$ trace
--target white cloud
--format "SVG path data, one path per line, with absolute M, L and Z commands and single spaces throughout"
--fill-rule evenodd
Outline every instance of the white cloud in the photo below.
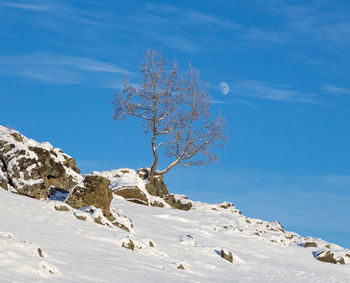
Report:
M 30 4 L 14 3 L 4 2 L 0 2 L 0 5 L 6 6 L 12 8 L 25 10 L 42 11 L 47 11 L 52 9 L 52 6 L 36 4 Z
M 350 89 L 336 86 L 332 85 L 325 85 L 320 88 L 323 90 L 323 91 L 335 94 L 350 94 Z
M 259 81 L 249 80 L 243 80 L 231 83 L 231 93 L 244 96 L 248 96 L 255 97 L 263 99 L 276 101 L 287 102 L 309 103 L 316 104 L 320 103 L 315 94 L 308 93 L 304 93 L 296 90 L 294 90 L 287 86 L 277 84 L 273 84 Z
M 127 72 L 124 69 L 112 64 L 97 60 L 85 57 L 69 56 L 58 54 L 27 54 L 29 55 L 5 56 L 0 57 L 0 73 L 5 74 L 19 76 L 46 83 L 65 84 L 81 84 L 101 86 L 115 84 L 113 80 L 118 79 L 115 75 L 120 75 Z M 111 80 L 106 82 L 106 78 Z

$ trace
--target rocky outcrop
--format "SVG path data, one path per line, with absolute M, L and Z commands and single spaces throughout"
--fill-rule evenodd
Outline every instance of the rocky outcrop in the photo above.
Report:
M 149 194 L 154 196 L 163 197 L 169 195 L 169 191 L 165 183 L 164 182 L 164 177 L 162 176 L 155 176 L 152 183 L 148 182 L 145 187 Z
M 304 245 L 305 248 L 310 247 L 317 247 L 317 244 L 314 242 L 305 242 Z
M 162 176 L 155 176 L 153 180 L 153 182 L 147 182 L 145 186 L 145 187 L 147 191 L 150 195 L 162 198 L 163 200 L 173 208 L 177 209 L 186 210 L 190 210 L 192 207 L 192 202 L 188 201 L 187 197 L 180 198 L 173 194 L 170 194 L 167 186 L 164 182 L 164 177 Z M 148 176 L 148 172 L 146 168 L 142 168 L 138 170 L 138 176 L 143 179 L 147 180 Z M 155 204 L 154 206 L 161 206 L 161 204 L 159 205 L 159 202 L 154 202 Z
M 93 171 L 93 175 L 101 176 L 107 178 L 111 181 L 111 189 L 114 194 L 132 202 L 140 204 L 161 207 L 170 207 L 178 209 L 187 210 L 191 209 L 192 205 L 191 201 L 189 201 L 187 197 L 183 195 L 170 194 L 162 176 L 156 176 L 153 183 L 147 181 L 149 169 L 145 168 L 142 168 L 137 171 L 131 169 L 123 168 L 114 170 L 101 172 Z
M 112 192 L 110 189 L 110 180 L 101 176 L 93 175 L 87 175 L 81 183 L 75 187 L 67 198 L 66 203 L 71 206 L 78 209 L 84 207 L 93 206 L 101 209 L 106 217 L 110 216 L 110 204 L 112 200 Z
M 113 190 L 113 193 L 117 195 L 122 197 L 127 200 L 133 202 L 140 204 L 148 205 L 148 199 L 145 193 L 140 190 L 141 189 L 136 186 L 123 186 Z
M 192 204 L 188 199 L 187 197 L 179 197 L 178 195 L 170 194 L 163 197 L 163 199 L 173 208 L 189 211 L 192 207 Z
M 80 182 L 82 178 L 80 172 L 74 159 L 58 148 L 54 148 L 51 144 L 46 142 L 40 143 L 27 138 L 16 131 L 0 126 L 0 186 L 6 190 L 10 190 L 18 193 L 39 199 L 47 199 L 51 193 L 51 188 L 58 188 L 68 192 L 76 185 Z
M 338 263 L 341 264 L 345 264 L 345 261 L 343 257 L 340 257 L 336 258 L 334 254 L 329 250 L 321 250 L 320 252 L 316 253 L 316 259 L 320 261 L 325 262 L 336 264 Z

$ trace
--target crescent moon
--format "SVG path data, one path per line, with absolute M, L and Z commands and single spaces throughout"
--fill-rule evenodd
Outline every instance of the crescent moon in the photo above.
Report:
M 219 86 L 220 90 L 220 91 L 223 95 L 227 95 L 229 93 L 230 89 L 227 83 L 225 82 L 220 82 Z

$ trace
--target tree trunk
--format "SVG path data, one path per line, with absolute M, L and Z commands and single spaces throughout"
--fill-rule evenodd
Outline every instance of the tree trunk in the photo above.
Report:
M 155 144 L 155 136 L 153 136 L 152 139 L 152 149 L 154 157 L 154 161 L 151 167 L 150 172 L 148 178 L 149 182 L 152 183 L 153 183 L 154 178 L 156 170 L 159 160 L 158 154 L 157 151 Z

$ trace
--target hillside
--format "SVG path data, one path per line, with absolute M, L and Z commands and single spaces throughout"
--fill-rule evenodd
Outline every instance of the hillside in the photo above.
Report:
M 189 200 L 183 195 L 170 194 L 162 179 L 158 179 L 154 187 L 147 183 L 147 169 L 134 170 L 125 168 L 104 172 L 81 175 L 74 159 L 48 143 L 38 143 L 25 137 L 16 131 L 0 127 L 0 157 L 1 161 L 0 190 L 0 282 L 199 282 L 350 282 L 350 251 L 339 246 L 319 239 L 301 236 L 293 232 L 285 231 L 279 222 L 269 222 L 244 216 L 232 203 L 210 204 Z

